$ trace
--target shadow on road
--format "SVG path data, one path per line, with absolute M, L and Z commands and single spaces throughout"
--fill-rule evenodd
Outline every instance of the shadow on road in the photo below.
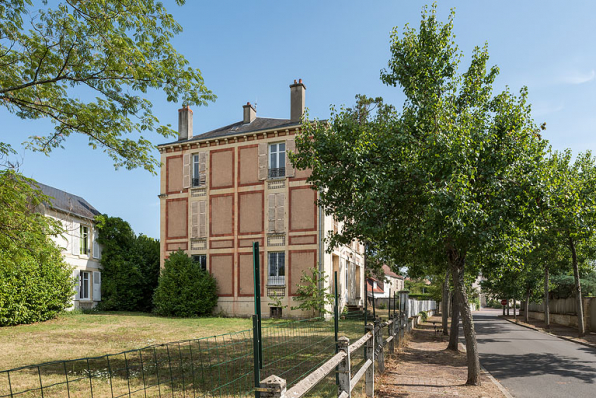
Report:
M 587 383 L 594 384 L 596 380 L 596 370 L 593 366 L 593 362 L 580 361 L 576 358 L 567 357 L 559 355 L 547 354 L 503 355 L 495 354 L 481 354 L 481 361 L 482 365 L 490 370 L 491 374 L 498 379 L 515 378 L 521 378 L 530 376 L 547 375 L 557 375 L 563 377 L 572 377 Z M 514 363 L 515 367 L 510 365 Z

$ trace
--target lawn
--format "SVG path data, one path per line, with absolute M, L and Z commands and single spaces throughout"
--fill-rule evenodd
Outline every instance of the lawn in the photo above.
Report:
M 188 319 L 166 318 L 137 313 L 68 314 L 51 321 L 37 324 L 0 328 L 0 370 L 53 361 L 90 357 L 100 357 L 96 359 L 54 363 L 38 367 L 31 367 L 10 373 L 0 372 L 0 397 L 15 391 L 25 397 L 36 396 L 42 384 L 46 397 L 61 396 L 81 397 L 88 396 L 127 396 L 132 391 L 144 392 L 145 396 L 157 396 L 167 392 L 182 396 L 189 392 L 225 396 L 248 394 L 252 387 L 252 321 L 245 318 L 204 318 Z M 279 375 L 292 384 L 333 355 L 335 349 L 333 327 L 333 322 L 311 321 L 263 320 L 263 346 L 264 360 L 261 380 L 269 374 Z M 363 320 L 341 320 L 340 335 L 346 335 L 353 341 L 363 334 Z M 321 385 L 321 392 L 334 389 L 332 382 L 329 386 Z M 177 341 L 185 342 L 166 345 L 159 344 Z M 216 337 L 227 333 L 233 334 Z
M 201 318 L 165 318 L 143 313 L 108 312 L 87 314 L 67 314 L 46 322 L 0 328 L 0 371 L 21 366 L 51 361 L 99 356 L 162 343 L 199 338 L 249 329 L 253 326 L 249 318 L 223 318 L 219 317 Z

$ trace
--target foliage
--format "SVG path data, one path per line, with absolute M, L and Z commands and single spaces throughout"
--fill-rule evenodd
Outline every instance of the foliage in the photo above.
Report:
M 378 309 L 386 309 L 386 307 L 385 303 L 382 302 L 376 305 L 377 310 Z
M 203 105 L 216 98 L 205 86 L 200 71 L 188 66 L 188 61 L 174 49 L 171 39 L 183 30 L 159 1 L 151 0 L 62 1 L 58 2 L 39 1 L 34 6 L 32 0 L 10 0 L 2 4 L 0 12 L 0 104 L 10 112 L 23 119 L 47 118 L 55 125 L 54 130 L 45 136 L 30 136 L 29 147 L 47 154 L 54 148 L 60 147 L 69 136 L 76 133 L 86 135 L 92 148 L 100 147 L 113 159 L 115 167 L 142 167 L 154 173 L 160 162 L 152 156 L 153 144 L 138 133 L 155 132 L 164 137 L 174 136 L 174 131 L 168 126 L 162 125 L 152 111 L 152 104 L 147 96 L 147 91 L 162 90 L 168 102 L 182 102 L 189 105 Z M 185 0 L 176 0 L 177 5 L 183 4 Z
M 71 269 L 64 261 L 60 248 L 50 238 L 63 233 L 59 223 L 39 212 L 48 200 L 35 186 L 35 181 L 26 178 L 14 170 L 8 168 L 0 171 L 0 326 L 4 326 L 43 321 L 53 318 L 71 304 L 74 282 Z
M 201 269 L 200 263 L 193 261 L 183 250 L 179 250 L 168 257 L 165 262 L 164 268 L 160 276 L 158 286 L 153 297 L 154 310 L 157 315 L 167 316 L 188 317 L 210 315 L 218 301 L 216 279 L 211 274 Z
M 342 231 L 330 238 L 330 247 L 356 239 L 366 242 L 370 249 L 403 265 L 425 267 L 430 271 L 425 274 L 440 274 L 450 268 L 466 335 L 469 385 L 479 383 L 480 369 L 474 332 L 464 284 L 465 273 L 476 276 L 480 265 L 513 267 L 529 251 L 536 212 L 536 184 L 546 145 L 531 117 L 525 87 L 517 96 L 507 90 L 493 96 L 492 87 L 499 68 L 489 67 L 487 47 L 473 49 L 469 68 L 462 73 L 457 70 L 463 56 L 453 41 L 453 13 L 446 24 L 438 22 L 435 7 L 423 12 L 419 31 L 406 26 L 402 36 L 395 28 L 391 37 L 391 56 L 387 69 L 381 72 L 381 80 L 388 85 L 401 87 L 406 97 L 401 113 L 381 99 L 358 96 L 354 108 L 333 109 L 329 121 L 305 123 L 302 133 L 296 139 L 296 153 L 289 155 L 297 168 L 313 170 L 309 180 L 320 190 L 319 204 L 345 223 Z
M 422 322 L 426 322 L 426 321 L 428 318 L 428 313 L 426 311 L 422 311 L 418 314 L 421 316 Z
M 297 286 L 296 296 L 294 296 L 294 300 L 300 303 L 299 305 L 291 308 L 292 310 L 299 309 L 305 311 L 311 311 L 319 316 L 332 313 L 327 307 L 333 304 L 334 299 L 334 295 L 330 293 L 324 286 L 328 278 L 325 272 L 320 270 L 316 267 L 312 267 L 307 271 L 303 271 L 300 280 Z
M 151 312 L 152 308 L 152 297 L 157 286 L 160 269 L 159 252 L 159 241 L 143 235 L 136 236 L 129 223 L 117 217 L 110 217 L 106 215 L 101 215 L 96 217 L 98 232 L 99 230 L 98 241 L 102 246 L 102 255 L 101 259 L 102 271 L 102 300 L 97 306 L 102 310 L 137 311 Z
M 268 306 L 274 307 L 278 307 L 283 309 L 288 307 L 288 305 L 284 305 L 282 301 L 282 296 L 277 295 L 273 295 L 268 297 L 270 299 L 270 303 L 269 301 Z
M 551 285 L 549 290 L 553 298 L 558 299 L 562 299 L 574 297 L 575 289 L 575 279 L 573 275 L 563 274 L 559 274 L 551 276 Z M 596 296 L 596 271 L 592 271 L 583 278 L 580 278 L 583 293 L 586 296 Z

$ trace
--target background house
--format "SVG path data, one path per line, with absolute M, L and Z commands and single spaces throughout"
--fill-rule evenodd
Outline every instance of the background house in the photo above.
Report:
M 161 156 L 161 262 L 173 251 L 181 249 L 187 252 L 217 279 L 219 300 L 218 309 L 234 315 L 248 315 L 254 312 L 252 246 L 255 241 L 260 243 L 261 256 L 262 314 L 277 315 L 281 313 L 300 316 L 302 312 L 290 310 L 302 273 L 316 266 L 329 277 L 323 286 L 332 290 L 333 271 L 338 271 L 338 286 L 342 305 L 362 305 L 364 294 L 364 246 L 357 242 L 328 251 L 324 238 L 326 233 L 342 227 L 316 205 L 317 193 L 306 181 L 309 170 L 294 170 L 286 154 L 295 149 L 294 136 L 301 130 L 301 118 L 304 112 L 306 87 L 300 80 L 290 86 L 291 110 L 289 119 L 257 118 L 256 109 L 249 103 L 243 106 L 241 121 L 195 136 L 193 134 L 193 111 L 185 107 L 179 110 L 179 140 L 158 146 Z M 269 306 L 271 296 L 277 296 L 287 308 Z
M 387 300 L 377 300 L 378 299 L 386 299 L 393 297 L 394 293 L 404 289 L 404 277 L 395 273 L 387 265 L 383 265 L 382 268 L 383 274 L 383 278 L 373 277 L 369 277 L 367 280 L 367 295 L 370 299 L 374 298 L 378 303 L 384 302 L 387 306 Z
M 97 241 L 97 234 L 94 217 L 100 213 L 83 198 L 37 182 L 39 188 L 46 196 L 50 197 L 50 203 L 43 207 L 42 211 L 46 216 L 54 218 L 60 222 L 64 231 L 63 235 L 51 237 L 62 250 L 65 261 L 74 268 L 73 275 L 78 281 L 71 309 L 76 308 L 93 308 L 101 299 L 101 268 L 100 264 L 101 248 Z

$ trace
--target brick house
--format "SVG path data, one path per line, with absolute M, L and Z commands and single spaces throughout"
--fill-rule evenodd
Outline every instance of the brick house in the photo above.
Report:
M 255 109 L 249 102 L 242 107 L 242 120 L 199 135 L 193 135 L 193 111 L 186 107 L 179 110 L 179 140 L 158 146 L 162 161 L 160 190 L 161 262 L 173 251 L 181 249 L 187 252 L 218 280 L 218 309 L 230 315 L 250 315 L 254 312 L 253 289 L 252 243 L 256 241 L 260 243 L 262 313 L 274 316 L 282 315 L 301 316 L 302 312 L 289 309 L 297 304 L 293 301 L 302 272 L 317 266 L 329 276 L 325 286 L 332 291 L 331 283 L 333 271 L 338 271 L 339 291 L 342 305 L 362 305 L 364 296 L 364 247 L 359 242 L 336 248 L 330 253 L 324 239 L 327 232 L 342 227 L 316 205 L 317 193 L 306 180 L 309 175 L 308 170 L 295 170 L 286 155 L 295 149 L 294 136 L 301 130 L 301 118 L 304 112 L 306 87 L 301 80 L 290 85 L 291 110 L 289 119 L 257 118 Z M 270 296 L 277 296 L 287 308 L 268 306 Z

